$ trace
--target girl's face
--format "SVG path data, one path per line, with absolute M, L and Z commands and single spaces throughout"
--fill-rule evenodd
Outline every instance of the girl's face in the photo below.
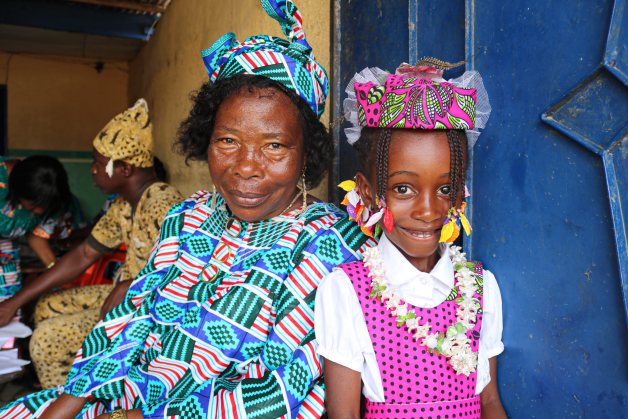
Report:
M 439 130 L 428 131 L 408 130 L 395 130 L 390 141 L 387 186 L 385 193 L 385 201 L 393 216 L 394 222 L 392 233 L 387 232 L 381 220 L 380 225 L 392 243 L 405 255 L 408 260 L 420 269 L 425 266 L 420 260 L 433 259 L 435 264 L 441 231 L 451 204 L 450 149 L 446 132 Z M 357 182 L 361 195 L 368 206 L 372 201 L 374 210 L 375 183 L 367 180 L 362 173 L 358 173 Z M 371 179 L 376 179 L 374 169 Z

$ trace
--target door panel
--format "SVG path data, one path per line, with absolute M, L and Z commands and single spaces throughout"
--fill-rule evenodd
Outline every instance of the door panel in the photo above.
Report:
M 626 416 L 628 385 L 628 339 L 611 214 L 602 157 L 594 152 L 606 147 L 626 124 L 627 89 L 601 65 L 613 6 L 613 1 L 573 2 L 554 0 L 545 2 L 511 1 L 506 8 L 502 1 L 473 2 L 474 11 L 467 37 L 472 37 L 476 46 L 486 46 L 485 53 L 475 59 L 475 67 L 482 75 L 493 106 L 493 113 L 488 127 L 476 146 L 473 165 L 474 223 L 476 229 L 471 254 L 495 273 L 502 291 L 504 315 L 504 352 L 499 358 L 499 382 L 502 398 L 510 417 L 566 418 L 571 417 L 619 418 Z M 553 103 L 566 95 L 572 96 L 552 114 L 557 130 L 542 122 L 539 116 Z M 580 143 L 562 133 L 578 132 L 586 142 Z M 578 89 L 572 88 L 590 75 Z

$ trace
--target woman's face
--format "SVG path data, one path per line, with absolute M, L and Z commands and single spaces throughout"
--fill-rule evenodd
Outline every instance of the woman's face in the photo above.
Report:
M 106 167 L 110 159 L 104 156 L 93 147 L 93 153 L 94 159 L 91 168 L 93 184 L 100 189 L 102 193 L 106 194 L 119 193 L 124 181 L 124 175 L 121 173 L 122 171 L 121 165 L 114 165 L 114 170 L 112 178 L 106 172 Z
M 438 248 L 442 226 L 446 219 L 450 204 L 451 179 L 450 174 L 450 149 L 445 131 L 396 130 L 392 137 L 389 150 L 388 177 L 385 198 L 386 203 L 393 216 L 394 226 L 391 233 L 386 232 L 389 239 L 411 262 L 435 255 Z M 366 181 L 363 175 L 359 174 L 362 195 L 367 192 L 370 202 L 374 184 Z M 366 186 L 369 191 L 363 191 Z M 386 228 L 380 222 L 382 229 Z
M 289 98 L 281 91 L 269 88 L 254 88 L 252 93 L 247 88 L 235 93 L 224 100 L 218 109 L 208 151 L 208 159 L 209 169 L 216 189 L 225 200 L 235 216 L 242 220 L 249 222 L 272 218 L 282 213 L 298 192 L 296 186 L 300 178 L 305 161 L 305 151 L 303 141 L 303 129 L 298 117 L 298 110 Z

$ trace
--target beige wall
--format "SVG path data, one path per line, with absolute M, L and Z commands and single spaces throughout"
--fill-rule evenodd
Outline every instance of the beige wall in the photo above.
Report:
M 105 62 L 101 73 L 95 69 L 96 61 L 87 59 L 34 55 L 11 54 L 0 51 L 0 84 L 7 83 L 8 119 L 8 149 L 34 149 L 80 151 L 92 151 L 91 141 L 110 119 L 127 107 L 128 64 L 124 62 Z
M 267 16 L 258 0 L 173 0 L 157 26 L 155 34 L 130 65 L 128 98 L 130 104 L 140 97 L 147 98 L 153 123 L 157 155 L 164 163 L 169 173 L 170 182 L 186 196 L 200 189 L 211 189 L 212 185 L 206 164 L 190 163 L 191 167 L 186 167 L 182 158 L 172 153 L 171 148 L 180 122 L 186 117 L 190 108 L 189 93 L 199 87 L 208 77 L 202 60 L 200 51 L 211 46 L 219 37 L 228 32 L 234 32 L 240 42 L 249 36 L 261 34 L 285 37 L 281 31 L 278 22 Z M 304 30 L 318 60 L 329 70 L 330 58 L 330 0 L 294 0 L 302 14 Z M 327 199 L 327 186 L 325 181 L 313 192 L 321 199 Z M 323 115 L 323 122 L 328 124 L 328 114 Z

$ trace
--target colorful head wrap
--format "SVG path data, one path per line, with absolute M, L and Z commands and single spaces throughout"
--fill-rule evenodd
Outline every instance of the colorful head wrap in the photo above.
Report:
M 113 171 L 113 161 L 120 160 L 137 167 L 152 167 L 154 163 L 154 145 L 152 133 L 152 126 L 148 113 L 148 105 L 144 99 L 139 99 L 134 106 L 113 118 L 94 139 L 93 146 L 102 155 L 110 159 L 106 169 L 111 178 Z
M 474 71 L 465 72 L 461 77 L 448 81 L 441 79 L 443 71 L 432 67 L 424 66 L 415 68 L 405 64 L 394 75 L 377 68 L 367 68 L 353 77 L 346 90 L 349 96 L 344 102 L 345 114 L 354 126 L 345 130 L 350 145 L 359 139 L 362 127 L 421 129 L 466 129 L 469 147 L 472 147 L 480 133 L 478 128 L 484 128 L 492 110 L 480 74 Z
M 355 83 L 355 89 L 357 94 L 358 118 L 361 126 L 387 128 L 456 129 L 473 129 L 476 106 L 476 89 L 460 89 L 447 82 L 438 83 L 432 80 L 414 77 L 406 77 L 395 75 L 389 75 L 383 85 L 379 85 L 372 83 Z
M 282 84 L 286 87 L 295 91 L 306 101 L 319 118 L 324 111 L 325 103 L 329 88 L 326 70 L 316 60 L 302 28 L 302 19 L 298 10 L 291 0 L 261 0 L 266 13 L 280 23 L 283 33 L 288 37 L 288 41 L 277 37 L 260 35 L 247 38 L 242 44 L 237 41 L 234 33 L 225 34 L 209 48 L 201 52 L 212 83 L 242 73 L 265 76 Z

